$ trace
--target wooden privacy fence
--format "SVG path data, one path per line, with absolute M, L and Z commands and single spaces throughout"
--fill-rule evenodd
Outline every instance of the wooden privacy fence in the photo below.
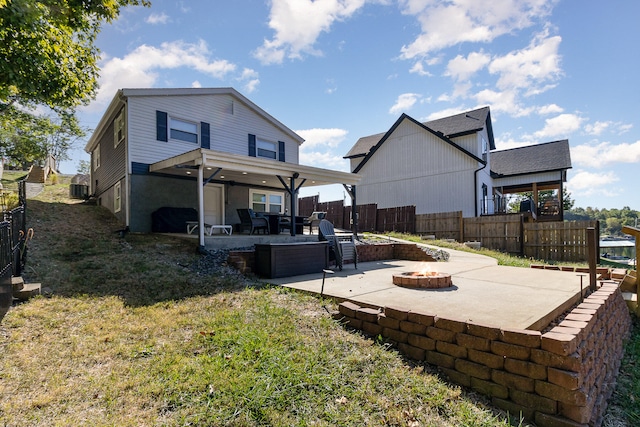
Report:
M 553 222 L 525 223 L 523 231 L 523 256 L 530 257 L 536 259 L 558 261 L 583 261 L 588 259 L 587 247 L 587 239 L 586 228 L 593 227 L 596 231 L 596 245 L 599 241 L 599 221 L 568 221 L 566 222 Z M 599 255 L 599 245 L 596 250 Z
M 463 220 L 462 211 L 455 211 L 457 212 L 452 212 L 428 214 L 420 214 L 416 215 L 415 233 L 423 235 L 433 235 L 438 239 L 454 239 L 458 241 L 462 241 Z
M 522 250 L 521 244 L 522 240 L 522 217 L 519 215 L 499 215 L 492 216 L 468 218 L 464 218 L 463 223 L 463 231 L 464 241 L 477 241 L 482 242 L 482 246 L 488 248 L 516 254 L 520 254 Z

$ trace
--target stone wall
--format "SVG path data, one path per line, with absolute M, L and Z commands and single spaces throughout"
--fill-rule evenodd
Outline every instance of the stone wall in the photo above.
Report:
M 607 402 L 613 391 L 623 351 L 623 342 L 630 329 L 630 315 L 617 285 L 605 284 L 579 304 L 554 327 L 547 332 L 505 329 L 390 307 L 378 309 L 360 306 L 348 301 L 341 303 L 336 317 L 349 326 L 374 336 L 380 335 L 396 346 L 402 352 L 413 359 L 436 365 L 451 381 L 489 396 L 495 406 L 543 426 L 601 426 Z

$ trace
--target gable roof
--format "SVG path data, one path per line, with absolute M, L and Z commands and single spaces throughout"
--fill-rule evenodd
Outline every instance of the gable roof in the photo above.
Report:
M 382 145 L 393 133 L 396 129 L 404 120 L 408 120 L 418 126 L 465 154 L 477 161 L 486 164 L 485 161 L 452 141 L 440 132 L 438 132 L 432 129 L 403 113 L 390 129 L 382 136 L 377 143 L 373 145 L 360 163 L 356 167 L 353 171 L 353 173 L 358 173 L 362 168 Z
M 442 133 L 446 137 L 450 139 L 457 137 L 474 133 L 486 128 L 489 140 L 490 149 L 494 151 L 495 145 L 489 107 L 483 107 L 478 109 L 465 112 L 451 116 L 422 123 L 423 127 L 426 127 L 434 131 Z M 351 158 L 364 157 L 378 143 L 385 133 L 379 133 L 377 134 L 363 137 L 359 139 L 343 158 Z
M 214 95 L 229 95 L 233 97 L 276 127 L 288 135 L 299 144 L 303 143 L 304 139 L 232 87 L 224 87 L 220 88 L 126 88 L 118 90 L 86 145 L 85 151 L 90 152 L 93 147 L 96 143 L 97 138 L 109 124 L 113 115 L 121 108 L 127 98 L 132 97 L 145 97 L 158 96 L 162 97 L 173 96 L 191 96 Z
M 567 139 L 522 147 L 507 150 L 493 151 L 490 154 L 490 160 L 491 175 L 495 178 L 533 173 L 565 170 L 572 168 L 570 156 L 569 143 Z

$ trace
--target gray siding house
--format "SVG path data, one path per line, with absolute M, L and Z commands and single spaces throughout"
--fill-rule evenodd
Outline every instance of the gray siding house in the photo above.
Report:
M 415 205 L 417 214 L 461 211 L 465 217 L 504 213 L 506 209 L 506 194 L 533 192 L 536 206 L 538 191 L 552 189 L 560 195 L 556 205 L 561 207 L 562 186 L 566 179 L 566 171 L 571 165 L 567 140 L 501 151 L 496 150 L 489 106 L 448 117 L 422 123 L 403 113 L 387 132 L 360 138 L 345 156 L 351 163 L 351 171 L 362 176 L 358 188 L 358 204 L 375 203 L 381 208 Z M 561 208 L 557 216 L 562 217 Z
M 301 137 L 234 89 L 230 88 L 173 88 L 169 89 L 122 89 L 117 92 L 85 147 L 91 158 L 91 175 L 90 192 L 100 204 L 110 209 L 123 225 L 136 232 L 152 232 L 152 213 L 161 207 L 194 208 L 198 211 L 200 224 L 234 224 L 240 222 L 236 208 L 252 208 L 257 211 L 295 215 L 299 187 L 340 183 L 348 187 L 358 184 L 360 175 L 299 165 L 299 148 L 303 141 Z M 204 238 L 203 227 L 199 227 L 202 244 Z

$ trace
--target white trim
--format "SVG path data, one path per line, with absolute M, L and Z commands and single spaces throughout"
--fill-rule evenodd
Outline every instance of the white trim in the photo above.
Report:
M 122 194 L 121 181 L 118 181 L 114 186 L 113 195 L 115 196 L 113 197 L 114 203 L 114 213 L 120 212 L 122 207 Z
M 269 191 L 258 189 L 250 189 L 249 194 L 249 207 L 254 208 L 254 203 L 259 203 L 254 200 L 253 197 L 255 194 L 264 195 L 265 199 L 264 203 L 265 207 L 263 211 L 254 209 L 255 212 L 274 213 L 278 213 L 283 214 L 285 211 L 285 192 Z M 281 197 L 280 210 L 276 212 L 271 211 L 270 196 L 277 196 Z

